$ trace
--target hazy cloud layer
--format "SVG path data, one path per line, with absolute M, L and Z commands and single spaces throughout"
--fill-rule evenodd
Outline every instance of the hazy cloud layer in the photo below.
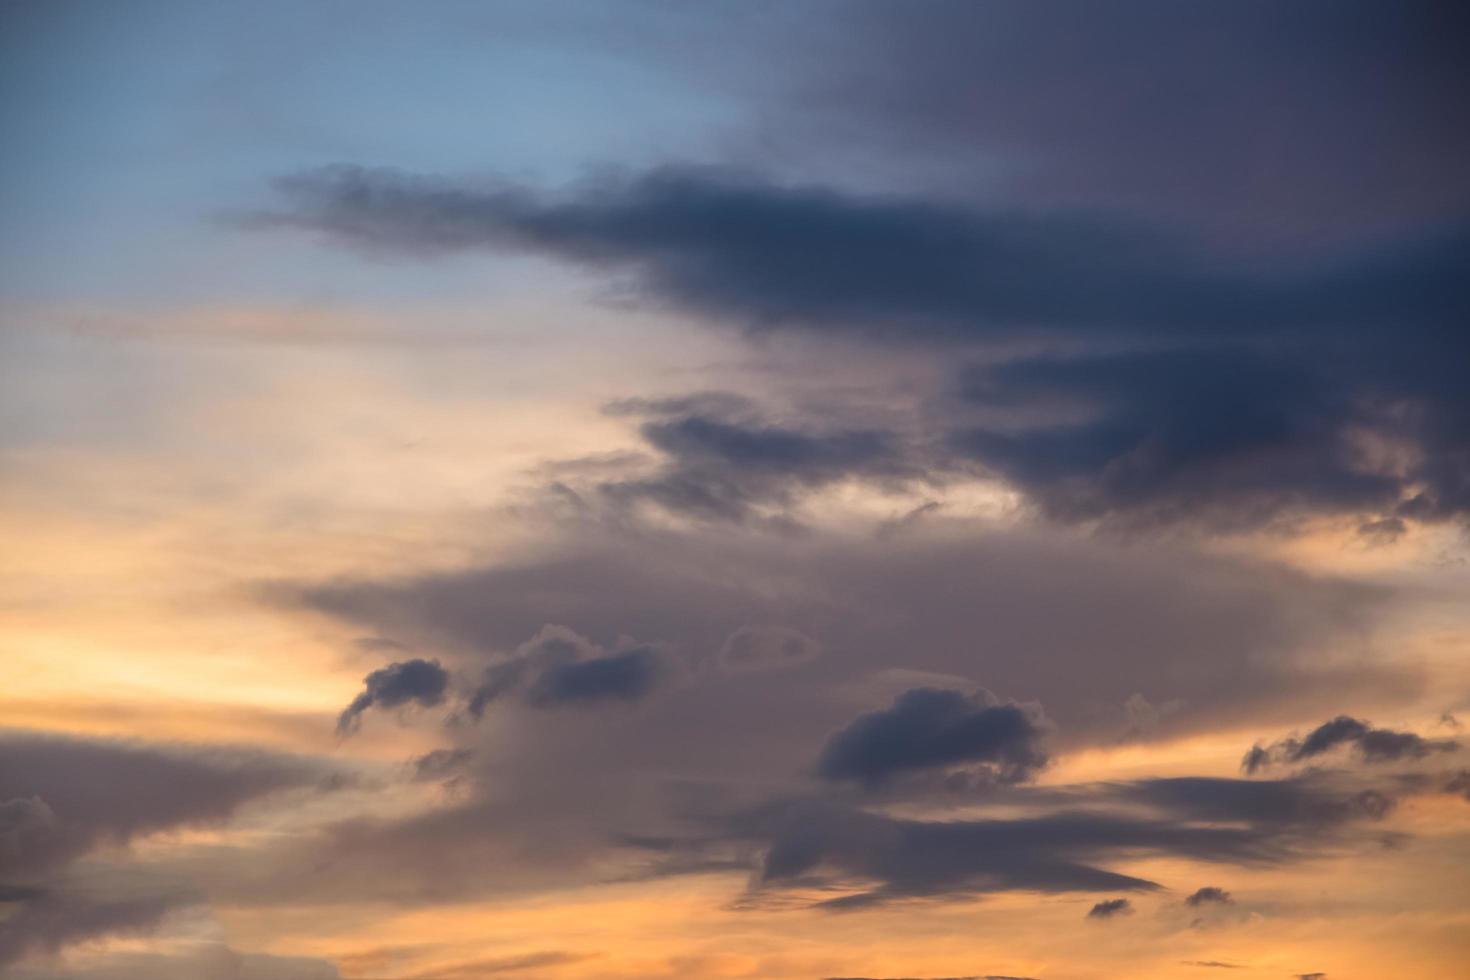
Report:
M 1115 735 L 1127 701 L 1142 692 L 1151 702 L 1185 704 L 1160 722 L 1158 731 L 1179 730 L 1280 700 L 1298 712 L 1303 693 L 1282 694 L 1287 678 L 1310 675 L 1308 696 L 1330 712 L 1355 695 L 1381 698 L 1413 689 L 1410 677 L 1384 678 L 1370 660 L 1345 656 L 1337 668 L 1310 667 L 1293 652 L 1333 642 L 1347 654 L 1362 644 L 1383 595 L 1358 585 L 1308 577 L 1256 563 L 1207 558 L 1176 550 L 1135 550 L 1124 557 L 1101 545 L 1024 534 L 979 532 L 962 524 L 933 523 L 928 533 L 885 539 L 782 538 L 700 533 L 620 535 L 585 529 L 575 541 L 547 542 L 539 554 L 498 566 L 393 580 L 279 584 L 270 593 L 280 602 L 323 612 L 486 672 L 470 708 L 529 691 L 548 656 L 589 663 L 628 636 L 666 645 L 700 672 L 718 657 L 731 635 L 753 623 L 780 624 L 822 645 L 825 655 L 800 662 L 782 686 L 761 682 L 757 671 L 722 684 L 770 716 L 788 711 L 831 732 L 850 719 L 826 713 L 822 693 L 876 671 L 900 668 L 980 681 L 989 689 L 1023 695 L 1045 691 L 1046 710 L 1071 737 L 1088 728 Z M 556 651 L 520 650 L 549 623 L 571 630 Z M 809 706 L 781 706 L 788 691 L 801 691 Z M 881 692 L 880 704 L 903 689 Z

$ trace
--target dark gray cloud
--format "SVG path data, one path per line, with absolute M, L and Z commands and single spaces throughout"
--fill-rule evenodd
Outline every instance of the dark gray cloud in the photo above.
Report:
M 752 499 L 852 477 L 894 481 L 944 474 L 965 458 L 1018 487 L 1054 517 L 1243 526 L 1322 511 L 1362 515 L 1365 533 L 1380 538 L 1412 519 L 1445 519 L 1470 513 L 1470 407 L 1457 369 L 1470 355 L 1461 323 L 1470 310 L 1470 224 L 1463 219 L 1356 244 L 1253 259 L 1123 215 L 978 211 L 949 202 L 893 199 L 777 185 L 754 177 L 702 170 L 670 170 L 589 184 L 559 199 L 520 189 L 479 190 L 382 171 L 339 168 L 284 179 L 289 209 L 261 220 L 315 228 L 355 242 L 418 251 L 476 248 L 546 251 L 582 265 L 634 276 L 643 294 L 715 318 L 915 345 L 1066 342 L 1071 352 L 993 362 L 963 379 L 956 416 L 926 435 L 950 451 L 919 460 L 894 435 L 872 430 L 822 432 L 732 420 L 695 409 L 645 423 L 643 435 L 671 461 L 665 472 L 606 486 L 605 493 L 706 517 L 747 520 Z M 1052 424 L 962 424 L 967 410 L 1072 413 Z M 1374 442 L 1399 447 L 1387 457 L 1367 449 Z
M 558 199 L 516 187 L 483 189 L 391 171 L 341 166 L 280 178 L 276 183 L 287 209 L 257 215 L 256 222 L 313 229 L 357 245 L 427 254 L 468 249 L 532 250 L 592 267 L 633 272 L 648 295 L 698 312 L 766 325 L 827 329 L 897 339 L 1006 337 L 1020 329 L 1070 335 L 1195 338 L 1255 336 L 1274 331 L 1395 325 L 1436 335 L 1465 308 L 1466 229 L 1458 224 L 1400 242 L 1379 243 L 1345 257 L 1309 255 L 1268 270 L 1137 220 L 1093 214 L 986 212 L 939 202 L 854 196 L 820 188 L 780 186 L 750 175 L 716 170 L 665 168 L 636 178 L 593 181 Z
M 103 845 L 125 843 L 158 831 L 224 821 L 246 803 L 278 791 L 321 784 L 329 772 L 323 767 L 306 761 L 242 750 L 151 746 L 133 742 L 80 739 L 13 731 L 0 733 L 0 872 L 9 914 L 0 924 L 0 966 L 31 955 L 53 953 L 68 944 L 105 934 L 150 931 L 170 911 L 201 901 L 195 890 L 146 880 L 133 882 L 116 894 L 72 881 L 66 872 L 75 861 Z
M 1327 974 L 1320 972 L 1311 972 L 1313 973 L 1296 974 L 1296 980 L 1326 980 Z
M 326 768 L 300 760 L 243 750 L 155 746 L 125 741 L 93 740 L 13 731 L 0 732 L 0 856 L 5 857 L 4 872 L 12 878 L 46 873 L 104 843 L 120 843 L 167 828 L 224 820 L 246 802 L 277 791 L 316 784 L 328 775 Z
M 1004 783 L 1028 780 L 1049 761 L 1041 743 L 1045 727 L 1038 707 L 1001 702 L 985 690 L 972 695 L 950 690 L 919 688 L 902 693 L 889 708 L 863 715 L 829 738 L 816 765 L 819 776 L 832 781 L 854 780 L 869 786 L 906 772 L 965 764 L 983 769 L 991 779 Z
M 1444 787 L 1445 792 L 1462 796 L 1466 801 L 1470 803 L 1470 770 L 1461 770 L 1450 778 Z
M 1126 914 L 1130 914 L 1134 911 L 1131 901 L 1120 897 L 1119 899 L 1104 900 L 1093 905 L 1087 914 L 1087 918 L 1094 919 L 1107 919 Z
M 1231 346 L 1025 359 L 970 371 L 961 382 L 965 398 L 977 405 L 1010 409 L 1052 410 L 1069 404 L 1085 413 L 1081 419 L 1003 430 L 990 427 L 960 428 L 950 438 L 954 450 L 977 461 L 1022 489 L 1050 515 L 1070 520 L 1118 518 L 1133 522 L 1209 524 L 1228 528 L 1255 526 L 1280 516 L 1318 512 L 1377 513 L 1400 506 L 1422 482 L 1423 473 L 1389 472 L 1367 463 L 1358 438 L 1375 423 L 1374 408 L 1322 358 L 1308 350 L 1272 352 Z
M 643 647 L 609 654 L 589 661 L 554 665 L 545 669 L 527 691 L 527 702 L 538 707 L 551 707 L 574 702 L 609 700 L 636 700 L 651 691 L 655 684 L 660 670 L 659 655 L 651 648 Z
M 1320 776 L 1264 782 L 1200 778 L 1153 779 L 1123 784 L 1018 790 L 1000 803 L 1031 808 L 1031 816 L 940 821 L 888 817 L 821 798 L 779 801 L 736 814 L 712 817 L 720 829 L 704 843 L 748 840 L 763 848 L 754 887 L 759 891 L 788 888 L 837 890 L 847 893 L 818 903 L 823 909 L 842 910 L 913 898 L 965 898 L 1008 889 L 1053 892 L 1146 892 L 1160 889 L 1159 883 L 1109 870 L 1107 863 L 1155 855 L 1262 868 L 1302 860 L 1364 838 L 1359 827 L 1382 819 L 1395 803 L 1387 791 L 1361 788 Z
M 610 652 L 564 626 L 546 625 L 509 657 L 500 660 L 486 669 L 483 681 L 471 694 L 465 708 L 472 718 L 480 719 L 489 705 L 509 694 L 516 694 L 522 702 L 534 708 L 547 709 L 569 704 L 636 701 L 650 693 L 669 672 L 670 665 L 664 653 L 654 646 L 626 644 Z
M 416 658 L 395 663 L 369 673 L 364 680 L 364 688 L 340 715 L 337 724 L 338 734 L 349 734 L 358 728 L 362 714 L 374 706 L 389 709 L 410 704 L 432 707 L 443 702 L 449 683 L 449 673 L 436 661 Z
M 1233 899 L 1229 892 L 1221 888 L 1213 886 L 1206 886 L 1200 888 L 1185 899 L 1185 904 L 1191 907 L 1198 907 L 1209 904 L 1231 904 Z
M 1373 727 L 1370 723 L 1343 714 L 1315 728 L 1303 738 L 1291 736 L 1266 746 L 1256 745 L 1242 759 L 1242 768 L 1248 773 L 1253 773 L 1267 766 L 1278 763 L 1296 763 L 1317 757 L 1341 747 L 1351 747 L 1362 760 L 1368 762 L 1394 762 L 1409 759 L 1422 759 L 1434 753 L 1455 751 L 1459 746 L 1455 740 L 1430 740 L 1413 733 Z
M 1195 960 L 1197 961 L 1183 961 L 1184 965 L 1208 968 L 1241 969 L 1245 968 L 1244 966 L 1223 961 L 1215 961 L 1211 960 L 1207 961 Z
M 198 894 L 174 892 L 155 895 L 133 891 L 123 897 L 105 898 L 48 891 L 42 895 L 21 903 L 0 924 L 0 968 L 32 955 L 53 954 L 72 943 L 100 936 L 151 932 L 170 911 L 199 902 Z
M 710 521 L 755 523 L 772 508 L 785 510 L 801 495 L 851 478 L 896 487 L 930 476 L 914 449 L 896 434 L 872 429 L 836 429 L 804 422 L 781 424 L 768 421 L 746 400 L 725 393 L 711 392 L 677 399 L 622 401 L 608 407 L 612 414 L 644 416 L 639 433 L 663 461 L 652 471 L 603 480 L 589 488 L 602 500 L 623 511 L 644 503 L 681 516 Z

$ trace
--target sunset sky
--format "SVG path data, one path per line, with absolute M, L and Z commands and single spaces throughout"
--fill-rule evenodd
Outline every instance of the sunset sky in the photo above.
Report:
M 1470 968 L 1470 4 L 1411 0 L 799 0 L 479 0 L 3 0 L 0 6 L 0 964 L 3 980 L 818 980 L 838 978 L 1453 980 Z

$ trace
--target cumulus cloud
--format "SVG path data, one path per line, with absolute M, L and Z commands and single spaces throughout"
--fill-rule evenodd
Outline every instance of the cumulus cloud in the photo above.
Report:
M 337 724 L 338 733 L 344 735 L 354 732 L 360 724 L 361 716 L 369 709 L 375 707 L 389 709 L 415 703 L 423 707 L 433 707 L 443 702 L 449 683 L 449 673 L 436 661 L 415 658 L 397 662 L 368 674 L 364 681 L 364 688 L 340 715 Z
M 523 703 L 534 708 L 547 709 L 566 705 L 639 700 L 652 691 L 667 672 L 668 665 L 662 651 L 649 645 L 625 646 L 609 652 L 567 627 L 546 625 L 531 640 L 519 646 L 512 656 L 488 667 L 483 681 L 472 693 L 466 707 L 472 718 L 480 718 L 489 705 L 508 694 L 515 693 Z
M 1087 914 L 1089 919 L 1108 919 L 1122 915 L 1131 914 L 1134 910 L 1130 900 L 1121 898 L 1117 899 L 1105 900 L 1093 905 Z
M 1229 892 L 1221 888 L 1213 886 L 1206 886 L 1200 888 L 1185 899 L 1185 904 L 1191 907 L 1198 907 L 1209 904 L 1233 904 L 1233 899 Z
M 852 780 L 871 785 L 905 772 L 962 764 L 979 765 L 999 783 L 1026 781 L 1048 762 L 1040 743 L 1045 729 L 1039 708 L 1001 702 L 985 690 L 972 695 L 950 690 L 918 687 L 899 696 L 888 709 L 866 714 L 830 737 L 818 760 L 817 771 L 825 780 Z
M 1435 753 L 1455 751 L 1460 746 L 1453 740 L 1429 740 L 1415 733 L 1373 727 L 1370 723 L 1345 715 L 1341 715 L 1315 728 L 1303 738 L 1292 736 L 1277 741 L 1268 746 L 1256 745 L 1243 758 L 1242 767 L 1248 774 L 1278 763 L 1297 763 L 1320 756 L 1342 747 L 1351 747 L 1361 760 L 1372 763 L 1395 762 L 1410 759 L 1421 759 Z

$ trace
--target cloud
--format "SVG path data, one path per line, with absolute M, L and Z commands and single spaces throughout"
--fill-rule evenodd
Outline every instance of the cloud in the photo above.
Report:
M 1365 762 L 1376 763 L 1425 758 L 1433 753 L 1455 751 L 1460 746 L 1453 740 L 1428 740 L 1414 733 L 1373 727 L 1370 723 L 1344 715 L 1340 715 L 1310 732 L 1305 738 L 1289 737 L 1266 746 L 1256 745 L 1242 759 L 1242 768 L 1249 774 L 1273 764 L 1301 762 L 1327 753 L 1340 747 L 1349 746 Z
M 1373 323 L 1434 324 L 1465 301 L 1467 289 L 1455 273 L 1466 239 L 1461 227 L 1389 248 L 1369 258 L 1301 264 L 1305 271 L 1267 273 L 1136 219 L 1081 213 L 990 212 L 939 202 L 861 196 L 818 188 L 781 186 L 750 174 L 700 168 L 663 168 L 636 177 L 589 182 L 556 199 L 508 184 L 479 188 L 428 177 L 342 165 L 280 178 L 274 183 L 287 207 L 254 216 L 258 224 L 308 228 L 357 245 L 422 254 L 478 249 L 543 252 L 589 267 L 633 272 L 651 295 L 694 311 L 761 323 L 912 337 L 1005 335 L 1019 326 L 1066 330 L 1120 329 L 1144 336 L 1184 324 L 1210 333 L 1254 334 L 1264 329 Z
M 0 854 L 4 855 L 7 876 L 43 875 L 103 843 L 120 843 L 167 828 L 220 821 L 251 800 L 285 789 L 312 785 L 327 776 L 327 769 L 308 761 L 236 749 L 164 747 L 120 740 L 94 740 L 16 731 L 0 732 Z
M 1233 904 L 1233 899 L 1228 891 L 1215 886 L 1207 886 L 1199 888 L 1185 899 L 1185 904 L 1191 907 L 1198 907 L 1208 904 Z
M 0 865 L 6 880 L 0 884 L 10 914 L 0 924 L 0 966 L 34 954 L 50 954 L 72 943 L 105 934 L 150 932 L 170 911 L 201 901 L 196 890 L 140 878 L 121 890 L 96 888 L 67 874 L 75 861 L 105 844 L 124 844 L 158 831 L 223 822 L 245 804 L 276 792 L 321 784 L 328 771 L 318 763 L 238 749 L 152 746 L 128 741 L 82 739 L 17 731 L 0 732 Z
M 1266 782 L 1182 777 L 1054 789 L 1018 788 L 998 803 L 1009 808 L 1024 807 L 1029 815 L 991 819 L 925 820 L 884 816 L 831 800 L 806 798 L 772 802 L 741 813 L 710 818 L 720 829 L 705 841 L 752 841 L 765 847 L 756 879 L 756 890 L 823 888 L 847 893 L 818 903 L 823 909 L 844 910 L 915 898 L 962 898 L 1009 890 L 1049 892 L 1145 892 L 1159 890 L 1160 883 L 1108 869 L 1110 862 L 1153 855 L 1261 868 L 1299 861 L 1358 840 L 1357 827 L 1382 819 L 1395 803 L 1386 792 L 1360 789 L 1317 776 Z
M 1246 968 L 1242 965 L 1221 961 L 1197 961 L 1182 961 L 1184 965 L 1208 968 L 1243 969 Z
M 113 899 L 49 892 L 19 904 L 0 924 L 0 968 L 34 954 L 53 954 L 71 943 L 99 936 L 151 932 L 165 915 L 176 909 L 199 901 L 197 894 L 187 892 L 159 894 L 135 893 Z
M 415 974 L 409 980 L 477 980 L 487 976 L 519 973 L 523 971 L 570 964 L 594 958 L 596 954 L 583 954 L 552 950 L 520 955 L 477 960 Z
M 1320 512 L 1381 512 L 1409 500 L 1425 474 L 1389 471 L 1366 457 L 1358 440 L 1379 421 L 1342 376 L 1343 366 L 1323 363 L 1308 349 L 1279 350 L 1219 345 L 1201 348 L 1027 358 L 971 370 L 962 380 L 963 396 L 975 405 L 1038 411 L 1065 405 L 1081 406 L 1081 419 L 1000 430 L 992 427 L 958 428 L 949 438 L 953 448 L 1018 486 L 1050 516 L 1069 521 L 1108 519 L 1134 524 L 1191 524 L 1228 530 L 1255 526 L 1286 515 Z
M 119 950 L 68 957 L 65 962 L 47 962 L 43 969 L 19 965 L 6 974 L 8 980 L 160 980 L 339 980 L 340 975 L 336 967 L 323 959 L 242 952 L 221 943 L 182 943 L 183 948 L 170 952 L 142 952 Z
M 787 508 L 802 495 L 845 480 L 862 480 L 896 487 L 927 476 L 912 450 L 893 433 L 872 429 L 818 427 L 805 423 L 779 425 L 762 418 L 747 401 L 724 393 L 714 392 L 678 399 L 626 400 L 609 407 L 613 414 L 651 416 L 639 426 L 644 441 L 661 455 L 662 463 L 651 472 L 603 480 L 592 487 L 598 498 L 623 511 L 649 504 L 673 515 L 707 521 L 754 523 L 774 508 Z
M 585 637 L 655 637 L 699 664 L 722 649 L 733 634 L 753 623 L 780 624 L 820 643 L 826 653 L 781 676 L 802 705 L 783 709 L 829 731 L 850 721 L 850 708 L 833 704 L 825 692 L 876 671 L 897 667 L 983 680 L 994 691 L 1047 691 L 1047 713 L 1070 738 L 1097 729 L 1116 739 L 1116 715 L 1097 715 L 1095 702 L 1121 703 L 1141 689 L 1160 704 L 1183 700 L 1191 711 L 1170 717 L 1176 732 L 1254 716 L 1274 702 L 1282 722 L 1299 712 L 1303 695 L 1325 711 L 1356 699 L 1412 693 L 1413 674 L 1387 673 L 1353 655 L 1386 596 L 1360 584 L 1301 575 L 1286 569 L 1165 549 L 1135 548 L 1124 559 L 1100 543 L 1033 534 L 991 532 L 935 519 L 927 531 L 879 541 L 826 535 L 803 539 L 706 531 L 624 534 L 580 526 L 575 535 L 545 540 L 536 554 L 482 567 L 396 578 L 275 584 L 272 599 L 396 637 L 484 672 L 469 712 L 511 695 L 519 699 L 547 659 L 592 660 L 604 649 Z M 769 718 L 782 694 L 748 671 L 740 682 L 731 679 L 704 713 L 724 717 L 734 683 L 750 710 Z M 556 650 L 526 643 L 549 623 L 565 624 Z M 1334 644 L 1346 654 L 1331 666 L 1308 665 L 1305 653 Z M 701 697 L 701 684 L 681 697 Z M 1179 649 L 1195 651 L 1185 665 Z
M 364 688 L 338 717 L 337 730 L 339 734 L 350 734 L 359 727 L 361 715 L 374 706 L 389 709 L 409 704 L 431 707 L 443 702 L 450 678 L 447 671 L 437 662 L 416 658 L 397 662 L 368 674 L 364 681 Z
M 466 710 L 474 718 L 480 718 L 489 705 L 514 691 L 527 706 L 544 710 L 570 704 L 639 700 L 651 692 L 669 671 L 664 653 L 652 646 L 628 646 L 609 652 L 567 627 L 546 624 L 531 640 L 519 646 L 513 655 L 488 667 L 483 683 L 470 695 Z
M 985 690 L 971 696 L 953 690 L 917 688 L 900 695 L 890 708 L 861 716 L 828 740 L 816 766 L 822 778 L 833 781 L 852 780 L 871 785 L 905 772 L 967 763 L 980 765 L 996 781 L 1006 783 L 1031 779 L 1049 761 L 1040 744 L 1044 728 L 1038 708 L 1000 702 Z
M 1104 900 L 1093 905 L 1087 914 L 1087 918 L 1094 919 L 1107 919 L 1116 917 L 1121 915 L 1132 914 L 1134 910 L 1131 902 L 1127 899 L 1120 898 L 1118 899 Z
M 1125 214 L 990 211 L 948 201 L 901 199 L 774 183 L 754 175 L 686 168 L 587 183 L 557 198 L 510 186 L 483 189 L 385 171 L 340 166 L 280 180 L 287 207 L 258 221 L 306 227 L 355 243 L 420 253 L 476 248 L 547 253 L 599 271 L 633 277 L 642 296 L 717 319 L 929 349 L 1050 339 L 1065 352 L 1012 356 L 962 373 L 957 406 L 933 419 L 924 440 L 948 449 L 925 462 L 890 433 L 869 429 L 823 431 L 728 417 L 708 405 L 644 402 L 668 415 L 645 422 L 642 434 L 669 462 L 654 475 L 606 482 L 602 495 L 714 520 L 749 521 L 754 504 L 846 478 L 907 482 L 951 471 L 965 461 L 1014 485 L 1052 518 L 1238 530 L 1318 512 L 1354 514 L 1380 537 L 1410 520 L 1452 520 L 1470 513 L 1470 405 L 1453 365 L 1470 356 L 1459 322 L 1470 303 L 1464 268 L 1470 251 L 1470 218 L 1344 246 L 1307 248 L 1266 262 Z
M 589 661 L 550 665 L 527 690 L 527 702 L 536 707 L 552 707 L 570 703 L 609 700 L 634 701 L 647 694 L 655 685 L 660 669 L 660 660 L 656 651 L 647 646 L 604 655 Z

